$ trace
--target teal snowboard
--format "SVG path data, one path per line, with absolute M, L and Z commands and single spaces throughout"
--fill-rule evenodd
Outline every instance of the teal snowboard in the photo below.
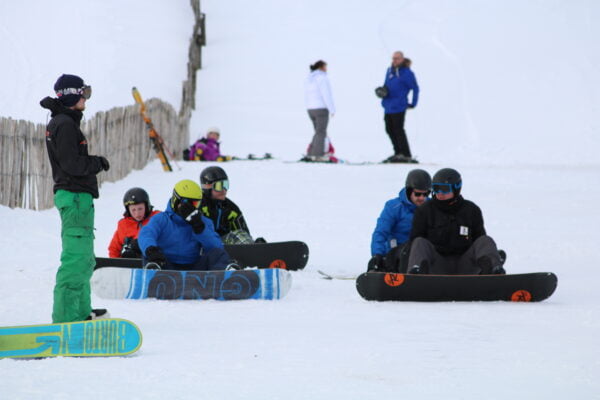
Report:
M 139 349 L 142 343 L 142 335 L 138 327 L 132 322 L 122 319 L 99 319 L 95 320 L 64 323 L 6 327 L 0 327 L 0 358 L 29 358 L 67 356 L 90 357 L 124 356 L 133 353 Z

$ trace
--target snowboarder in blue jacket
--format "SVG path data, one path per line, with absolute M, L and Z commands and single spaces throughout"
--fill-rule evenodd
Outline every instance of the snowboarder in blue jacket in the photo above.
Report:
M 416 208 L 425 203 L 431 191 L 431 178 L 428 172 L 421 169 L 414 169 L 408 173 L 404 187 L 400 192 L 398 197 L 387 201 L 381 214 L 377 221 L 376 227 L 372 235 L 371 248 L 372 257 L 368 264 L 368 271 L 374 271 L 405 272 L 407 267 L 409 243 L 413 217 Z
M 389 136 L 393 146 L 394 154 L 385 161 L 390 162 L 414 162 L 410 149 L 404 127 L 406 110 L 417 107 L 419 96 L 419 87 L 414 74 L 410 68 L 410 61 L 407 62 L 402 52 L 396 51 L 392 57 L 392 64 L 386 71 L 384 86 L 376 89 L 376 94 L 383 99 L 381 103 L 384 109 L 384 119 L 387 133 Z M 408 96 L 412 90 L 412 99 L 409 103 Z
M 202 190 L 196 182 L 189 180 L 182 180 L 176 184 L 165 211 L 154 216 L 141 230 L 138 236 L 138 244 L 143 253 L 145 263 L 155 263 L 164 269 L 187 270 L 223 270 L 229 266 L 237 269 L 237 265 L 231 265 L 229 256 L 224 249 L 223 243 L 215 230 L 211 220 L 203 216 L 199 209 L 202 197 Z

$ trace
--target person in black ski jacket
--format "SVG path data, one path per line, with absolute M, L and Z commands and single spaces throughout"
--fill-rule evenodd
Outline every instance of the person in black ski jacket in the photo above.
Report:
M 88 155 L 87 141 L 80 128 L 80 124 L 87 99 L 91 97 L 91 89 L 79 76 L 63 74 L 55 83 L 54 88 L 57 98 L 46 97 L 39 102 L 42 107 L 51 111 L 51 119 L 46 128 L 46 144 L 54 182 L 54 202 L 60 214 L 62 247 L 61 264 L 56 275 L 52 319 L 54 323 L 79 321 L 109 315 L 105 309 L 91 310 L 90 281 L 95 263 L 94 248 L 94 210 L 93 199 L 99 197 L 97 174 L 109 170 L 109 163 L 105 157 Z
M 462 180 L 458 171 L 450 168 L 444 168 L 436 173 L 432 179 L 433 199 L 418 208 L 414 214 L 411 235 L 412 243 L 409 258 L 409 268 L 408 273 L 435 274 L 505 274 L 499 253 L 494 240 L 486 234 L 481 209 L 474 203 L 465 199 L 460 195 Z
M 204 192 L 201 205 L 201 209 L 204 215 L 212 220 L 214 225 L 215 231 L 218 233 L 225 244 L 249 244 L 255 242 L 250 234 L 249 229 L 240 208 L 231 200 L 227 196 L 227 192 L 229 188 L 229 181 L 226 173 L 221 167 L 213 166 L 204 169 L 200 175 L 200 181 L 203 192 Z M 263 238 L 257 238 L 256 242 L 264 242 Z

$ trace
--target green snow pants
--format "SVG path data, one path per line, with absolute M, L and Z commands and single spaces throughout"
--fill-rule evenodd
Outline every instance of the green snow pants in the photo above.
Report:
M 92 194 L 86 193 L 76 193 L 64 190 L 59 190 L 55 193 L 54 200 L 55 205 L 59 211 L 61 219 L 61 233 L 62 243 L 61 264 L 56 275 L 56 284 L 54 290 L 54 299 L 52 319 L 54 323 L 69 322 L 85 320 L 91 314 L 90 281 L 95 263 L 94 248 L 93 242 L 94 238 L 94 210 Z

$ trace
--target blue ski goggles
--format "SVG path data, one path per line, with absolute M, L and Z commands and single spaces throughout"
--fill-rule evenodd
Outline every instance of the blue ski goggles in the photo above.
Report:
M 229 190 L 229 182 L 226 178 L 225 180 L 216 181 L 212 183 L 212 190 L 219 192 L 226 190 Z
M 462 185 L 462 182 L 457 184 L 445 183 L 433 183 L 432 186 L 433 192 L 437 194 L 447 194 L 453 192 L 454 189 L 460 189 Z

